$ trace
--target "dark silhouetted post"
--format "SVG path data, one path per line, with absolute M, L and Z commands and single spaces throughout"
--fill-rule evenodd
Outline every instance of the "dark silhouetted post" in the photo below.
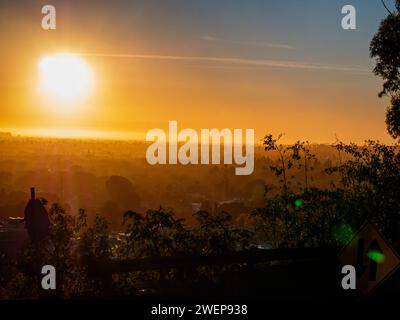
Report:
M 41 281 L 42 277 L 41 270 L 44 264 L 45 250 L 47 243 L 46 243 L 49 236 L 49 230 L 50 224 L 48 214 L 46 209 L 40 200 L 35 198 L 35 188 L 30 188 L 31 198 L 26 205 L 24 213 L 25 222 L 25 226 L 29 235 L 34 252 L 34 256 L 33 267 L 34 271 L 37 276 L 37 281 L 39 296 L 41 298 L 45 298 L 45 294 L 41 286 Z
M 42 241 L 48 238 L 49 234 L 49 221 L 48 214 L 45 208 L 39 199 L 36 199 L 35 194 L 35 189 L 32 187 L 30 190 L 31 198 L 28 202 L 24 212 L 25 222 L 25 226 L 28 232 L 30 239 L 33 244 L 38 244 Z

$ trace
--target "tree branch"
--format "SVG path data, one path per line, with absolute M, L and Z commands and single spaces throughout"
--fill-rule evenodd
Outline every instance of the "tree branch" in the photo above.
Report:
M 393 15 L 393 12 L 390 11 L 386 5 L 384 1 L 385 0 L 381 0 L 381 1 L 383 5 L 390 15 Z

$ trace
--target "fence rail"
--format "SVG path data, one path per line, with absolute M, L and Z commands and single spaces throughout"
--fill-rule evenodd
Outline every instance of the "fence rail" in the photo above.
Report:
M 199 266 L 214 265 L 225 265 L 245 263 L 250 264 L 274 261 L 303 260 L 321 260 L 334 259 L 339 249 L 336 247 L 326 247 L 322 248 L 307 248 L 262 250 L 258 249 L 228 253 L 216 255 L 190 255 L 172 256 L 125 260 L 91 261 L 89 264 L 89 273 L 94 277 L 100 277 L 119 273 L 139 271 L 152 270 L 180 269 L 191 268 Z

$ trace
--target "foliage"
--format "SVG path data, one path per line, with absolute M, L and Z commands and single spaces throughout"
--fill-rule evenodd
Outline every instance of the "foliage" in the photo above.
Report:
M 253 210 L 252 217 L 257 221 L 256 226 L 256 230 L 262 234 L 265 239 L 269 239 L 273 247 L 312 247 L 328 245 L 336 245 L 334 230 L 335 226 L 345 223 L 348 211 L 344 202 L 343 203 L 344 195 L 342 190 L 323 190 L 315 188 L 309 188 L 298 194 L 288 192 L 269 198 L 267 197 L 265 207 Z
M 264 136 L 263 143 L 265 151 L 275 151 L 278 153 L 279 161 L 279 165 L 271 165 L 270 169 L 277 177 L 281 177 L 280 180 L 284 191 L 287 191 L 292 183 L 289 181 L 295 177 L 293 175 L 289 176 L 290 171 L 296 164 L 299 169 L 304 169 L 304 183 L 306 190 L 309 186 L 309 172 L 313 169 L 311 162 L 316 156 L 310 152 L 308 141 L 297 141 L 294 145 L 285 146 L 279 142 L 283 135 L 282 133 L 276 138 L 271 134 Z
M 397 138 L 399 137 L 400 129 L 400 98 L 395 98 L 394 96 L 391 100 L 391 106 L 387 109 L 386 114 L 386 121 L 387 129 L 389 133 L 393 138 Z
M 378 31 L 373 38 L 370 45 L 370 56 L 376 59 L 376 65 L 373 72 L 384 80 L 382 92 L 378 93 L 380 97 L 387 95 L 391 97 L 391 103 L 387 110 L 386 121 L 388 131 L 394 139 L 400 135 L 400 119 L 399 115 L 400 101 L 400 54 L 400 4 L 399 1 L 396 2 L 397 12 L 391 14 L 382 21 Z
M 200 246 L 200 254 L 210 254 L 225 253 L 230 251 L 241 250 L 248 248 L 252 233 L 247 230 L 237 228 L 233 223 L 232 216 L 225 212 L 215 215 L 209 213 L 205 211 L 200 211 L 195 214 L 198 223 L 196 235 Z
M 124 216 L 124 223 L 127 227 L 125 232 L 126 234 L 126 242 L 124 248 L 125 257 L 145 257 L 166 256 L 184 252 L 188 247 L 188 233 L 184 228 L 182 219 L 175 219 L 172 212 L 161 207 L 157 210 L 148 210 L 144 215 L 131 211 L 126 212 Z
M 388 239 L 394 241 L 398 232 L 398 223 L 400 220 L 400 203 L 398 200 L 398 195 L 400 191 L 400 151 L 398 143 L 391 146 L 382 144 L 376 141 L 367 141 L 365 145 L 359 146 L 353 144 L 345 145 L 341 143 L 335 147 L 352 156 L 350 160 L 339 166 L 330 170 L 335 171 L 340 171 L 343 176 L 343 183 L 347 191 L 347 197 L 353 203 L 352 210 L 352 223 L 356 225 L 362 224 L 368 221 L 378 226 Z
M 400 191 L 400 150 L 398 144 L 390 146 L 374 141 L 368 141 L 363 145 L 337 143 L 333 146 L 341 153 L 345 153 L 349 158 L 349 160 L 328 169 L 328 173 L 341 172 L 343 188 L 335 188 L 331 190 L 326 190 L 315 188 L 304 188 L 300 193 L 296 193 L 290 186 L 285 187 L 281 194 L 273 196 L 267 196 L 265 206 L 254 210 L 251 215 L 256 220 L 257 231 L 262 233 L 266 239 L 270 240 L 274 247 L 294 247 L 305 246 L 338 245 L 342 244 L 335 231 L 341 226 L 347 226 L 353 230 L 357 230 L 363 223 L 370 222 L 377 226 L 389 241 L 395 242 L 400 220 L 400 203 L 397 198 Z M 292 150 L 291 160 L 300 161 L 301 157 L 298 152 L 305 145 L 299 142 L 291 146 L 278 147 L 282 150 Z M 276 139 L 269 135 L 267 141 L 267 150 L 276 150 Z M 308 151 L 303 151 L 303 157 L 309 157 Z M 276 173 L 275 167 L 270 169 Z
M 112 255 L 112 245 L 110 239 L 110 235 L 109 222 L 104 218 L 96 214 L 94 222 L 92 227 L 87 227 L 85 222 L 81 223 L 79 231 L 81 232 L 80 236 L 79 247 L 79 251 L 82 259 L 109 259 Z M 77 221 L 87 220 L 82 214 L 81 214 Z

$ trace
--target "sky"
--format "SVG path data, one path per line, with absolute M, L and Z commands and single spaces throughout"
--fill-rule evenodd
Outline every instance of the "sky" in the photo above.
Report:
M 255 128 L 256 140 L 269 133 L 275 134 L 284 133 L 285 141 L 307 140 L 318 143 L 334 142 L 336 134 L 340 140 L 360 143 L 367 139 L 378 139 L 384 142 L 391 142 L 384 123 L 387 100 L 378 98 L 382 83 L 372 72 L 374 62 L 369 56 L 369 44 L 381 21 L 388 14 L 380 0 L 262 0 L 227 0 L 213 1 L 209 0 L 75 1 L 7 1 L 0 1 L 0 128 L 18 133 L 40 133 L 46 135 L 73 132 L 78 136 L 88 133 L 101 137 L 143 138 L 146 132 L 154 128 L 168 129 L 168 121 L 177 119 L 179 128 L 243 128 Z M 43 57 L 59 53 L 71 53 L 83 59 L 93 73 L 93 86 L 86 96 L 70 105 L 49 99 L 38 93 L 39 65 Z M 41 7 L 50 3 L 56 7 L 57 30 L 42 30 L 41 25 Z M 349 3 L 357 9 L 357 30 L 343 30 L 341 26 L 341 8 Z M 394 0 L 385 0 L 389 8 L 394 7 Z

